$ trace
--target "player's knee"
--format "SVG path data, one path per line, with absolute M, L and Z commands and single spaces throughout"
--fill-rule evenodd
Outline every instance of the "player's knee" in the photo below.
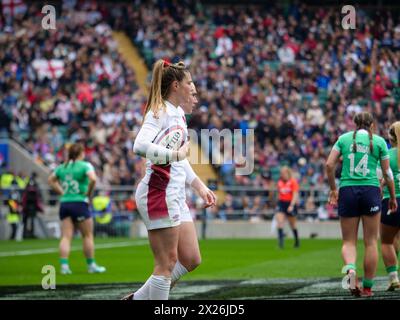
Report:
M 72 241 L 72 239 L 73 235 L 71 234 L 63 234 L 61 238 L 61 241 L 59 242 L 68 242 Z
M 394 239 L 391 239 L 387 237 L 382 236 L 381 238 L 381 242 L 382 246 L 390 246 L 394 244 Z
M 82 238 L 88 240 L 93 239 L 93 233 L 91 232 L 81 232 Z
M 392 243 L 387 240 L 382 239 L 381 242 L 382 249 L 389 248 L 391 246 L 392 246 L 393 243 Z
M 82 240 L 87 243 L 88 242 L 93 241 L 93 237 L 90 235 L 82 235 Z
M 373 238 L 368 238 L 364 239 L 364 243 L 365 247 L 372 247 L 377 246 L 377 237 L 371 237 Z
M 345 247 L 352 247 L 357 245 L 357 239 L 349 238 L 344 238 L 342 241 L 342 246 Z

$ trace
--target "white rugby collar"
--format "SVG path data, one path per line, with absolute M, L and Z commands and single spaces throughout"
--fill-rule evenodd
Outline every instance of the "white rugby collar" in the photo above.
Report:
M 164 100 L 166 106 L 166 110 L 167 114 L 172 115 L 180 115 L 180 107 L 174 105 L 167 100 Z

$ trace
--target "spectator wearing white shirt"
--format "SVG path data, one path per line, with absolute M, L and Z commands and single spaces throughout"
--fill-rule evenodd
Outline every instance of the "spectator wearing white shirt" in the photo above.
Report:
M 292 48 L 291 48 L 287 45 L 283 45 L 278 51 L 278 56 L 280 61 L 285 64 L 290 64 L 294 63 L 295 59 L 295 54 Z

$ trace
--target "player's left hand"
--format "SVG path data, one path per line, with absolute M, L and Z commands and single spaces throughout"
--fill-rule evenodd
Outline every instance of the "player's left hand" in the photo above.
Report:
M 88 199 L 89 203 L 91 203 L 93 198 L 93 192 L 89 193 L 90 192 L 86 192 L 85 195 Z
M 213 191 L 212 191 L 208 188 L 204 187 L 206 188 L 202 188 L 199 192 L 200 197 L 202 198 L 205 204 L 204 203 L 204 208 L 207 208 L 216 205 L 217 199 L 217 198 Z
M 389 202 L 389 206 L 390 212 L 394 212 L 393 213 L 397 211 L 398 206 L 396 198 L 392 199 L 390 197 Z

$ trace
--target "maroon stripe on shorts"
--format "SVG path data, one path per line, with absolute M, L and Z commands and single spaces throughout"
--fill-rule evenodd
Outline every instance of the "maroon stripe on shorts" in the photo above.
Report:
M 170 178 L 170 165 L 161 167 L 154 165 L 150 166 L 153 170 L 148 185 L 149 186 L 148 193 L 148 199 L 147 203 L 148 215 L 150 220 L 155 220 L 168 217 L 168 209 L 166 201 L 166 188 L 169 182 Z

